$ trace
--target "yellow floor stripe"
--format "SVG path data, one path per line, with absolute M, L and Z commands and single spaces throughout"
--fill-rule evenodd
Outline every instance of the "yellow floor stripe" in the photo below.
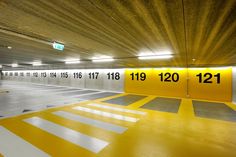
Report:
M 95 101 L 99 101 L 98 102 L 104 101 L 115 98 L 127 95 L 127 93 L 122 93 L 120 94 L 119 94 L 112 96 L 107 97 L 98 99 L 93 100 Z
M 236 105 L 232 103 L 228 102 L 224 103 L 231 108 L 236 111 Z
M 192 100 L 190 99 L 182 99 L 181 102 L 178 112 L 178 115 L 188 118 L 187 117 L 191 118 L 189 117 L 193 118 L 194 116 L 194 110 L 192 104 Z

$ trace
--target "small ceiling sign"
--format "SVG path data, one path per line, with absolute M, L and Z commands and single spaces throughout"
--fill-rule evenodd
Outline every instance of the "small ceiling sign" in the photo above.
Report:
M 56 42 L 53 43 L 53 48 L 57 50 L 63 51 L 64 49 L 64 45 Z

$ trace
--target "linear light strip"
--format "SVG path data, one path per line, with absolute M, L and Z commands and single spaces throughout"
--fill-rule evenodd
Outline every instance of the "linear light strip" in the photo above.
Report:
M 172 55 L 161 55 L 159 56 L 139 56 L 138 59 L 142 60 L 146 60 L 159 59 L 169 59 L 173 57 Z
M 112 58 L 108 58 L 106 59 L 93 59 L 92 62 L 111 62 L 115 60 Z

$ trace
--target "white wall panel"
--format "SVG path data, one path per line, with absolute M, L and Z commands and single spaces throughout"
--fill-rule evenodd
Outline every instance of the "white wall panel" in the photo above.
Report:
M 48 84 L 54 85 L 58 85 L 59 83 L 59 72 L 55 70 L 48 70 L 47 72 L 48 80 Z
M 39 83 L 42 84 L 48 84 L 48 74 L 46 70 L 37 71 L 39 72 Z
M 70 86 L 75 87 L 81 88 L 85 88 L 85 70 L 70 70 Z
M 2 79 L 5 80 L 10 80 L 9 73 L 8 71 L 3 71 L 3 74 Z
M 47 84 L 65 86 L 70 86 L 80 88 L 96 89 L 101 90 L 116 91 L 120 91 L 120 92 L 124 91 L 124 69 L 72 69 L 74 70 L 67 69 L 69 70 L 35 70 L 13 71 L 4 71 L 4 79 L 9 80 L 21 81 L 28 82 L 43 84 Z M 11 74 L 13 76 L 10 76 L 10 72 Z M 7 72 L 7 77 L 6 75 Z
M 58 77 L 58 85 L 63 86 L 70 86 L 70 79 L 71 75 L 70 77 L 70 71 L 68 70 L 59 70 L 57 71 Z
M 25 78 L 24 76 L 24 82 L 31 82 L 31 75 L 30 71 L 24 71 Z
M 87 71 L 86 69 L 85 76 L 85 88 L 94 89 L 103 89 L 103 80 L 104 74 L 103 69 L 88 69 Z
M 10 79 L 16 81 L 17 81 L 17 77 L 19 77 L 15 74 L 18 74 L 14 71 L 10 72 L 10 77 L 11 75 Z
M 13 80 L 14 75 L 13 77 L 14 74 L 13 71 L 10 71 L 9 74 L 9 80 Z
M 24 78 L 25 74 L 24 76 L 24 71 L 19 71 L 19 74 L 18 81 L 24 82 Z
M 32 83 L 40 83 L 40 72 L 35 70 L 36 71 L 32 71 L 30 72 L 31 80 Z
M 103 88 L 104 90 L 113 91 L 120 91 L 120 92 L 124 91 L 124 69 L 106 69 L 104 70 L 103 71 Z

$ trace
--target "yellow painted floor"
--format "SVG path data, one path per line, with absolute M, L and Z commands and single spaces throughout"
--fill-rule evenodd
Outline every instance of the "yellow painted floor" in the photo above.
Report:
M 22 115 L 10 118 L 0 120 L 0 125 L 6 128 L 23 139 L 27 141 L 41 150 L 52 156 L 59 157 L 143 157 L 236 157 L 236 123 L 210 119 L 195 117 L 194 114 L 191 99 L 182 99 L 179 111 L 178 113 L 170 113 L 141 109 L 139 107 L 156 97 L 154 96 L 149 96 L 137 102 L 126 107 L 101 102 L 101 101 L 127 94 L 118 95 L 92 101 L 88 101 L 63 107 L 53 108 L 46 110 Z M 107 146 L 97 154 L 50 134 L 22 121 L 22 120 L 33 116 L 37 116 L 55 123 L 80 132 L 90 136 L 98 138 L 108 142 L 110 144 Z M 61 110 L 100 120 L 129 128 L 122 134 L 118 134 L 74 121 L 61 118 L 50 113 Z M 72 110 L 76 106 L 83 106 L 85 107 L 138 118 L 141 119 L 135 123 L 121 121 L 103 117 L 80 111 Z M 92 107 L 85 104 L 92 103 L 90 102 L 105 105 L 147 112 L 147 115 L 139 115 Z M 227 105 L 236 110 L 235 104 L 227 103 Z

